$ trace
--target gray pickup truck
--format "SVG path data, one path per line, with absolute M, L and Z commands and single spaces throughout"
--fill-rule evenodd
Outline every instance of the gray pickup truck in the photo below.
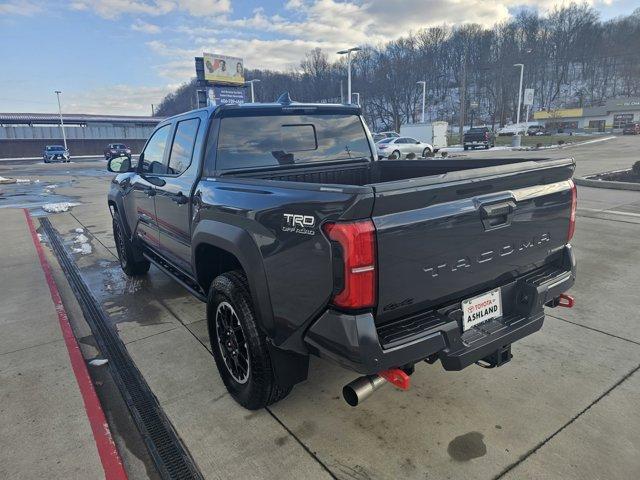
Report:
M 284 398 L 296 383 L 306 380 L 310 354 L 325 358 L 361 375 L 342 390 L 346 400 L 353 406 L 386 382 L 406 389 L 417 362 L 440 362 L 446 370 L 458 370 L 477 363 L 490 368 L 510 361 L 512 343 L 542 328 L 545 306 L 569 306 L 573 299 L 563 294 L 574 282 L 576 265 L 570 242 L 575 225 L 576 191 L 571 178 L 575 167 L 573 159 L 547 160 L 504 159 L 377 161 L 375 146 L 358 107 L 351 105 L 299 104 L 284 95 L 275 104 L 226 105 L 193 111 L 162 121 L 153 133 L 137 161 L 118 157 L 109 161 L 109 170 L 118 174 L 112 181 L 108 199 L 119 258 L 126 275 L 144 275 L 152 263 L 206 304 L 210 341 L 220 375 L 232 396 L 244 407 L 254 410 Z

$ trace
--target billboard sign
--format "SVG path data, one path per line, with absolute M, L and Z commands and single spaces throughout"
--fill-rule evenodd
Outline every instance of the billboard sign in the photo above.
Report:
M 221 105 L 228 104 L 240 104 L 245 102 L 245 89 L 242 87 L 234 87 L 216 86 L 214 88 L 216 100 L 217 104 Z
M 204 67 L 204 77 L 207 82 L 218 83 L 223 83 L 239 85 L 244 84 L 244 75 L 243 60 L 240 58 L 208 53 L 203 53 Z
M 534 89 L 525 89 L 524 94 L 524 100 L 523 104 L 525 105 L 529 105 L 529 106 L 533 105 L 534 99 Z
M 245 90 L 243 87 L 225 86 L 216 86 L 207 88 L 207 106 L 217 105 L 236 104 L 240 104 L 245 102 Z

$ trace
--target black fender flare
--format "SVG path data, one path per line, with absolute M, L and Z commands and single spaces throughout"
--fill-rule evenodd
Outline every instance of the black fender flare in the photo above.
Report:
M 236 257 L 246 274 L 253 302 L 257 321 L 267 335 L 273 337 L 274 326 L 273 313 L 262 256 L 254 240 L 246 230 L 236 226 L 213 220 L 201 220 L 197 225 L 192 236 L 191 262 L 194 267 L 194 275 L 198 278 L 198 270 L 207 267 L 196 263 L 196 253 L 200 245 L 207 244 L 228 252 Z
M 108 194 L 108 206 L 112 217 L 118 216 L 125 234 L 132 244 L 137 245 L 138 241 L 133 232 L 128 218 L 127 217 L 127 212 L 124 206 L 124 201 L 122 192 L 119 190 L 113 191 L 114 187 L 112 185 L 112 189 Z M 135 259 L 139 261 L 144 259 L 141 248 L 134 248 L 133 252 Z M 117 213 L 112 210 L 114 206 Z
M 119 191 L 114 192 L 113 184 L 111 190 L 108 194 L 108 206 L 111 214 L 113 218 L 116 214 L 112 208 L 114 207 L 120 220 L 121 220 L 123 224 L 122 226 L 125 230 L 127 237 L 132 241 L 132 232 L 128 220 L 126 216 L 126 210 L 124 206 L 124 202 L 123 197 L 121 192 Z

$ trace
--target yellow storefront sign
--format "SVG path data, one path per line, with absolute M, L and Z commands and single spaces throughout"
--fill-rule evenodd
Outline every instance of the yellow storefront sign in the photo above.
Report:
M 563 118 L 574 118 L 583 116 L 583 108 L 573 108 L 569 109 L 562 109 L 547 111 L 542 111 L 534 112 L 534 119 L 537 120 L 558 119 Z

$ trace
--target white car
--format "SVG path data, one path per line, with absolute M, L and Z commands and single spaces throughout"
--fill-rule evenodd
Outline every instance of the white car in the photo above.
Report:
M 387 138 L 380 141 L 376 144 L 377 152 L 380 158 L 404 159 L 411 158 L 432 157 L 434 151 L 433 146 L 429 144 L 421 142 L 413 138 L 407 137 L 399 137 L 395 138 Z
M 525 135 L 528 127 L 527 124 L 512 124 L 503 127 L 497 131 L 497 136 L 513 136 L 517 134 L 521 135 Z

